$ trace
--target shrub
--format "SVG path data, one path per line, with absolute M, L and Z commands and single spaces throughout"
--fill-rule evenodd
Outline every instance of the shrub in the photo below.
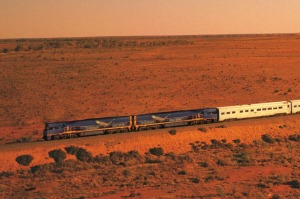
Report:
M 125 159 L 126 154 L 122 152 L 117 151 L 115 152 L 111 152 L 109 155 L 111 162 L 116 165 L 119 165 L 123 163 L 124 165 Z
M 16 139 L 16 142 L 19 143 L 26 142 L 30 142 L 32 138 L 33 137 L 23 137 Z
M 240 139 L 235 139 L 232 141 L 236 144 L 239 144 L 240 143 Z
M 207 129 L 203 127 L 199 127 L 198 130 L 202 132 L 207 132 Z
M 291 180 L 293 181 L 286 182 L 285 184 L 290 186 L 292 188 L 298 188 L 296 189 L 300 188 L 300 181 L 296 180 Z
M 53 158 L 55 162 L 62 162 L 66 157 L 66 153 L 61 149 L 55 149 L 57 150 L 53 150 L 48 153 L 50 158 Z
M 223 147 L 223 144 L 219 141 L 215 139 L 212 139 L 211 141 L 213 149 L 214 148 L 218 148 Z
M 89 161 L 92 157 L 91 153 L 87 151 L 87 150 L 83 148 L 79 148 L 76 154 L 76 156 L 77 160 L 82 161 Z
M 9 51 L 9 49 L 5 48 L 3 48 L 2 51 L 4 53 L 8 53 Z
M 172 129 L 168 132 L 172 135 L 176 135 L 177 131 L 174 129 Z
M 80 148 L 72 145 L 68 147 L 65 147 L 65 149 L 67 153 L 72 155 L 76 155 L 79 149 Z
M 246 152 L 240 152 L 238 153 L 233 155 L 233 160 L 237 162 L 239 165 L 243 166 L 250 165 L 248 164 L 252 161 L 251 160 Z
M 298 142 L 299 140 L 300 142 L 300 134 L 292 134 L 294 135 L 290 135 L 288 138 L 289 140 Z
M 187 174 L 186 171 L 182 170 L 184 171 L 180 171 L 179 170 L 178 175 L 186 175 Z
M 0 179 L 4 177 L 8 178 L 14 175 L 14 173 L 10 172 L 2 171 L 4 172 L 0 172 Z
M 195 183 L 199 183 L 201 181 L 197 178 L 189 178 L 190 182 Z
M 270 198 L 273 199 L 280 199 L 280 196 L 276 194 L 275 194 Z
M 24 166 L 27 166 L 32 162 L 33 158 L 31 155 L 20 155 L 22 156 L 18 156 L 16 159 L 17 163 Z
M 261 136 L 261 139 L 266 142 L 269 143 L 275 143 L 275 139 L 270 135 L 269 134 L 265 134 Z
M 36 166 L 31 167 L 30 171 L 32 171 L 30 172 L 34 174 L 37 173 L 41 173 L 42 171 L 42 167 L 40 165 L 36 165 Z
M 19 45 L 18 45 L 14 48 L 14 52 L 15 50 L 16 52 L 21 50 L 21 46 Z
M 164 153 L 163 148 L 159 147 L 153 147 L 155 148 L 150 148 L 149 151 L 152 155 L 159 156 L 163 155 Z
M 140 155 L 137 151 L 133 150 L 126 153 L 125 153 L 119 151 L 111 152 L 109 155 L 109 159 L 112 163 L 116 165 L 131 166 L 139 164 L 144 162 L 144 157 Z
M 227 160 L 225 159 L 217 159 L 217 165 L 222 166 L 227 166 L 232 164 Z
M 225 144 L 226 142 L 227 144 L 227 140 L 226 139 L 222 139 L 221 142 Z
M 207 168 L 209 165 L 207 162 L 198 162 L 198 165 L 201 167 Z

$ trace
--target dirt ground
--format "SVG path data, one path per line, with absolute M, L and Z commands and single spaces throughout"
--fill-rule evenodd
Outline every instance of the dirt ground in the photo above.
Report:
M 100 117 L 127 115 L 163 111 L 183 110 L 222 106 L 296 99 L 300 99 L 300 66 L 300 35 L 250 35 L 159 37 L 74 38 L 68 39 L 0 40 L 0 156 L 5 160 L 0 166 L 0 172 L 18 172 L 11 177 L 0 178 L 6 182 L 0 189 L 0 194 L 14 193 L 9 187 L 21 180 L 19 171 L 28 172 L 29 167 L 54 162 L 47 156 L 50 150 L 72 145 L 84 147 L 94 155 L 110 153 L 114 151 L 128 152 L 133 149 L 143 154 L 153 147 L 162 147 L 166 153 L 187 154 L 196 159 L 196 155 L 191 154 L 191 143 L 200 142 L 210 143 L 212 139 L 220 140 L 225 139 L 230 143 L 235 139 L 240 139 L 243 144 L 251 145 L 256 140 L 261 140 L 261 135 L 266 134 L 283 138 L 299 132 L 299 115 L 246 120 L 228 123 L 206 125 L 205 132 L 198 130 L 199 126 L 178 128 L 176 136 L 171 136 L 167 129 L 152 131 L 45 142 L 41 140 L 44 122 L 62 121 Z M 229 183 L 228 187 L 219 184 L 215 186 L 213 181 L 203 186 L 203 179 L 199 178 L 201 183 L 175 183 L 184 187 L 179 190 L 173 189 L 166 193 L 167 181 L 161 188 L 154 184 L 133 188 L 115 189 L 115 185 L 105 185 L 106 191 L 113 190 L 107 197 L 149 197 L 160 198 L 204 197 L 211 198 L 246 198 L 251 196 L 242 194 L 246 189 L 261 190 L 256 198 L 272 198 L 275 192 L 284 197 L 292 197 L 299 196 L 299 189 L 294 189 L 283 183 L 265 188 L 257 187 L 250 179 L 272 175 L 276 173 L 288 176 L 286 180 L 299 180 L 299 160 L 295 159 L 294 165 L 281 166 L 272 162 L 267 166 L 252 164 L 242 167 L 232 164 L 214 168 L 222 178 L 227 175 L 225 182 Z M 21 154 L 31 154 L 34 158 L 30 166 L 19 166 L 14 159 Z M 86 198 L 105 197 L 104 191 L 96 184 L 93 192 L 98 194 L 83 194 Z M 276 145 L 278 152 L 290 153 L 287 146 Z M 191 173 L 196 172 L 195 162 L 182 165 L 190 168 Z M 42 186 L 40 192 L 50 193 L 53 189 Z M 29 191 L 28 197 L 43 197 Z M 68 179 L 82 182 L 87 179 L 76 179 L 70 175 Z M 43 182 L 34 177 L 36 187 Z M 299 148 L 293 147 L 292 152 L 299 152 Z M 76 159 L 69 154 L 66 159 Z M 79 193 L 69 197 L 79 198 Z M 86 184 L 82 190 L 88 190 Z M 23 192 L 28 192 L 26 185 Z M 53 183 L 54 188 L 60 185 Z M 238 177 L 230 177 L 239 173 Z M 157 177 L 157 182 L 163 180 Z M 288 190 L 285 194 L 282 190 Z

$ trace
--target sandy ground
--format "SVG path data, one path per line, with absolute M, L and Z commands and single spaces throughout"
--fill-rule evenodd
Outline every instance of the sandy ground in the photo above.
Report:
M 48 155 L 48 151 L 72 145 L 83 147 L 95 155 L 119 151 L 127 152 L 131 150 L 136 150 L 143 154 L 153 147 L 162 147 L 166 153 L 186 154 L 192 150 L 191 144 L 197 142 L 209 142 L 213 139 L 221 140 L 225 139 L 230 143 L 235 139 L 240 139 L 242 143 L 249 144 L 261 139 L 261 135 L 266 134 L 282 138 L 300 131 L 299 123 L 300 115 L 294 115 L 227 122 L 202 126 L 207 132 L 200 131 L 198 126 L 183 127 L 177 128 L 177 134 L 173 136 L 168 133 L 168 129 L 81 138 L 46 142 L 41 140 L 44 122 L 60 121 L 165 111 L 196 109 L 200 108 L 286 100 L 300 99 L 299 85 L 300 81 L 300 35 L 215 36 L 207 37 L 196 36 L 176 37 L 161 37 L 91 38 L 51 40 L 0 40 L 0 155 L 3 160 L 0 165 L 0 172 L 7 171 L 15 172 L 26 171 L 32 166 L 54 162 Z M 218 168 L 218 176 L 226 176 L 226 181 L 219 183 L 212 182 L 199 188 L 199 184 L 182 183 L 182 189 L 174 191 L 167 184 L 160 188 L 146 187 L 131 189 L 148 197 L 155 193 L 154 197 L 175 198 L 202 196 L 209 197 L 211 193 L 216 194 L 215 186 L 224 186 L 222 190 L 234 194 L 236 189 L 240 194 L 245 190 L 258 191 L 257 187 L 253 185 L 251 180 L 276 173 L 289 176 L 300 176 L 299 172 L 294 175 L 298 162 L 292 166 L 267 165 L 263 167 L 234 167 Z M 286 185 L 281 184 L 269 188 L 261 193 L 261 198 L 270 198 L 277 193 L 287 196 L 299 196 L 298 192 Z M 13 178 L 6 178 L 7 187 L 0 185 L 0 193 L 13 194 L 16 190 L 10 190 L 14 185 L 27 181 Z M 30 166 L 19 166 L 14 159 L 22 154 L 31 154 L 34 158 Z M 26 187 L 18 193 L 28 197 L 43 197 L 26 191 Z M 117 198 L 130 194 L 129 188 L 112 195 Z M 54 193 L 55 189 L 41 186 L 39 193 Z M 84 186 L 79 190 L 100 193 L 98 189 Z M 197 172 L 195 166 L 187 164 L 185 169 L 193 173 Z M 70 181 L 74 183 L 81 180 L 76 176 L 71 176 Z M 59 182 L 53 183 L 52 187 L 61 188 Z M 77 198 L 81 195 L 75 193 L 69 197 Z M 6 54 L 1 51 L 5 48 L 9 49 Z M 74 156 L 67 155 L 67 159 L 74 159 Z M 106 198 L 113 198 L 110 193 Z M 216 195 L 223 196 L 222 191 Z M 282 152 L 288 150 L 283 147 Z
M 71 39 L 59 40 L 56 47 L 55 40 L 19 40 L 0 41 L 0 49 L 9 48 L 9 53 L 0 53 L 0 96 L 0 139 L 2 143 L 12 141 L 16 138 L 27 137 L 35 139 L 41 138 L 43 122 L 59 121 L 134 114 L 163 111 L 195 109 L 199 108 L 296 99 L 300 99 L 299 87 L 300 35 L 287 35 L 275 36 L 200 37 L 195 36 L 185 37 L 114 38 Z M 87 44 L 91 45 L 96 43 L 95 48 L 83 48 Z M 14 51 L 17 45 L 21 46 L 20 51 Z M 116 43 L 120 43 L 121 47 L 112 46 Z M 112 47 L 106 47 L 106 43 L 110 43 Z
M 169 134 L 169 129 L 153 130 L 141 132 L 135 132 L 119 134 L 94 136 L 74 139 L 69 139 L 54 141 L 41 141 L 25 143 L 18 143 L 8 144 L 0 146 L 0 156 L 5 159 L 5 163 L 0 165 L 0 171 L 11 171 L 28 167 L 20 166 L 14 159 L 22 154 L 30 154 L 35 158 L 30 166 L 52 162 L 54 160 L 48 157 L 48 152 L 59 148 L 64 149 L 64 147 L 74 145 L 88 149 L 93 155 L 97 155 L 101 154 L 106 155 L 111 152 L 116 151 L 129 152 L 127 151 L 136 150 L 140 153 L 143 154 L 153 147 L 162 147 L 166 153 L 173 152 L 177 154 L 185 153 L 192 150 L 190 144 L 198 141 L 210 144 L 212 139 L 220 140 L 225 139 L 230 142 L 236 139 L 240 139 L 242 143 L 249 144 L 256 140 L 261 140 L 262 134 L 269 134 L 278 137 L 284 137 L 299 132 L 300 126 L 300 115 L 290 115 L 286 116 L 272 117 L 218 123 L 214 124 L 176 128 L 177 132 L 175 136 Z M 208 131 L 204 132 L 197 129 L 200 127 L 204 128 Z M 222 124 L 223 128 L 217 128 Z M 286 128 L 279 128 L 284 125 Z

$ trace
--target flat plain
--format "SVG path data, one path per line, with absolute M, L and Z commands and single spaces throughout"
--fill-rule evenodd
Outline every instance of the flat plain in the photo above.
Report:
M 288 137 L 299 133 L 299 115 L 255 119 L 207 125 L 201 128 L 197 126 L 177 128 L 177 135 L 170 135 L 167 129 L 134 133 L 108 135 L 46 142 L 41 140 L 44 122 L 61 121 L 177 110 L 183 110 L 232 105 L 300 99 L 300 66 L 300 34 L 283 34 L 279 35 L 227 35 L 205 36 L 127 37 L 0 40 L 0 154 L 4 162 L 0 165 L 1 175 L 0 195 L 11 197 L 18 192 L 19 196 L 36 197 L 94 198 L 101 197 L 150 197 L 153 192 L 155 198 L 204 198 L 264 198 L 299 197 L 299 181 L 300 175 L 299 144 Z M 65 163 L 57 164 L 47 155 L 49 151 L 72 145 L 81 147 L 91 152 L 93 158 L 86 162 L 79 161 L 72 155 L 68 154 Z M 25 154 L 31 154 L 34 158 L 30 166 L 21 166 L 15 161 L 16 157 Z M 128 158 L 135 163 L 126 164 L 126 154 L 116 156 L 124 163 L 116 162 L 113 152 L 126 153 L 134 149 L 139 154 Z M 149 154 L 149 148 L 163 148 L 163 155 L 157 156 Z M 261 139 L 266 133 L 275 139 L 273 143 L 266 142 Z M 42 165 L 38 173 L 33 171 L 32 167 Z M 94 158 L 100 154 L 105 158 L 99 160 Z M 107 173 L 117 173 L 121 179 Z M 87 183 L 95 176 L 92 184 Z M 24 184 L 16 188 L 19 183 Z

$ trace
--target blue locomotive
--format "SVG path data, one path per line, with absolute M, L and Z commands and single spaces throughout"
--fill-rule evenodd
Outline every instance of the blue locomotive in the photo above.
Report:
M 135 131 L 173 127 L 188 125 L 193 125 L 207 123 L 218 122 L 218 110 L 215 108 L 207 108 L 205 109 L 178 111 L 146 114 L 117 117 L 101 118 L 97 118 L 82 120 L 62 122 L 45 123 L 45 127 L 43 133 L 43 138 L 46 140 L 51 140 L 65 138 L 70 138 L 84 136 L 89 135 L 118 133 L 122 132 Z

